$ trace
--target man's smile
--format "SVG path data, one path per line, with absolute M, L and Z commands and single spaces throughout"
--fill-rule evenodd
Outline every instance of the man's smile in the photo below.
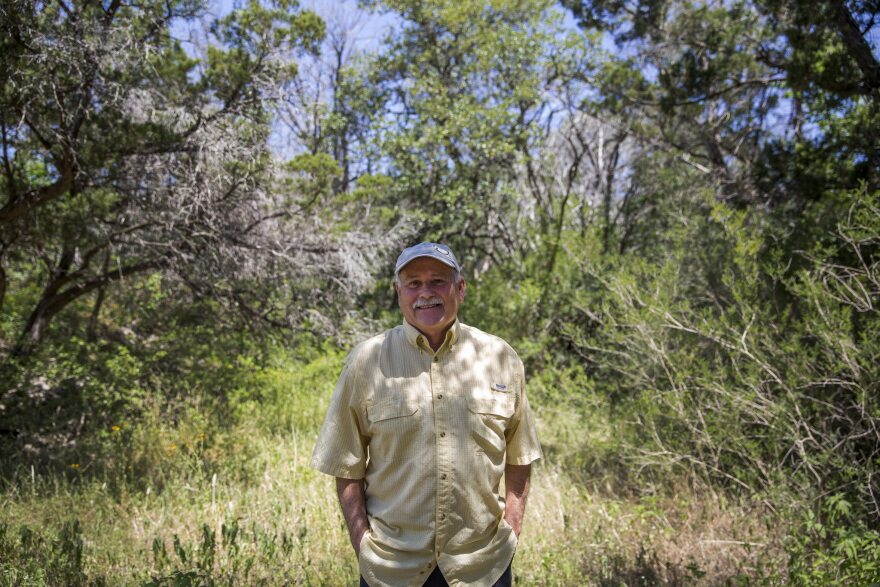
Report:
M 437 298 L 433 298 L 426 300 L 418 300 L 414 302 L 412 306 L 414 310 L 422 310 L 431 309 L 437 307 L 442 307 L 443 304 L 441 299 Z

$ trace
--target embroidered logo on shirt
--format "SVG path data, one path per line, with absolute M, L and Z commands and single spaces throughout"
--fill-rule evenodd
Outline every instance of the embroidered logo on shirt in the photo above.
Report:
M 492 388 L 497 391 L 500 391 L 505 392 L 508 390 L 508 386 L 506 384 L 498 383 L 492 383 Z

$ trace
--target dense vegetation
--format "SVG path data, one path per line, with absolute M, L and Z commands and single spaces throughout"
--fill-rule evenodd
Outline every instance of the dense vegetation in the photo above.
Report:
M 874 0 L 750 1 L 608 0 L 368 1 L 361 8 L 391 24 L 387 39 L 361 52 L 353 9 L 318 15 L 290 0 L 238 2 L 230 12 L 197 0 L 3 1 L 0 13 L 0 584 L 344 584 L 357 576 L 329 481 L 305 466 L 345 351 L 354 341 L 399 322 L 389 278 L 398 248 L 424 238 L 449 243 L 462 259 L 470 288 L 461 319 L 510 340 L 526 364 L 546 457 L 537 472 L 516 575 L 528 585 L 776 584 L 865 585 L 880 581 L 880 34 L 880 7 Z

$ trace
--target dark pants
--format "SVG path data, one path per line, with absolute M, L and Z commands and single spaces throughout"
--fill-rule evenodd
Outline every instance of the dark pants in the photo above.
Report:
M 432 573 L 428 577 L 422 587 L 449 587 L 443 576 L 439 568 L 440 567 L 435 567 Z M 493 587 L 512 587 L 512 572 L 510 564 L 502 575 L 493 585 Z M 360 587 L 369 587 L 362 576 L 360 579 Z

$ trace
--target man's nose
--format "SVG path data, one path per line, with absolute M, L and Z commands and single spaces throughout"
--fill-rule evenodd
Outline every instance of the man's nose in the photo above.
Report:
M 418 289 L 418 297 L 426 299 L 436 296 L 436 289 L 430 284 L 422 284 Z

